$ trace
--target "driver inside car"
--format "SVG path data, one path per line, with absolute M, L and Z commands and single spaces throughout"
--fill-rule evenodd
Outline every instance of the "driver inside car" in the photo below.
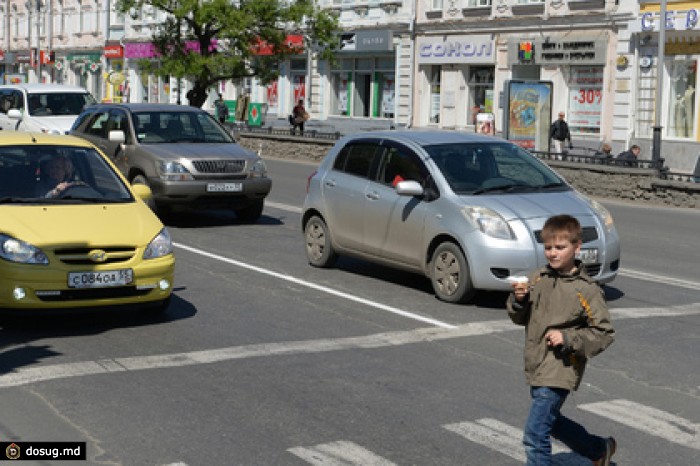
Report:
M 68 189 L 79 183 L 72 181 L 73 175 L 73 164 L 67 157 L 61 156 L 53 156 L 44 164 L 41 170 L 41 178 L 37 186 L 36 195 L 40 197 L 53 198 L 58 197 Z

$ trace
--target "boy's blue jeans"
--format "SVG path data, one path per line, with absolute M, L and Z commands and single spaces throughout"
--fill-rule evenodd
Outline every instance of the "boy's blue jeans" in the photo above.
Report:
M 527 461 L 527 466 L 551 466 L 551 436 L 565 444 L 573 451 L 594 461 L 601 458 L 605 452 L 606 444 L 605 439 L 588 433 L 584 427 L 561 414 L 560 410 L 570 391 L 561 388 L 539 387 L 531 387 L 531 407 L 525 429 L 523 441 L 526 449 Z

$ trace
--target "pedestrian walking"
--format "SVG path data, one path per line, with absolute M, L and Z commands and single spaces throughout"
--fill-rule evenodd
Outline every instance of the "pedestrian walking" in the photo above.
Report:
M 565 112 L 559 112 L 558 119 L 553 122 L 550 128 L 549 137 L 554 146 L 554 152 L 561 154 L 566 152 L 566 148 L 565 141 L 568 141 L 568 148 L 572 150 L 573 146 L 571 140 L 571 136 L 568 124 L 565 120 Z
M 222 123 L 224 123 L 228 120 L 229 116 L 229 111 L 227 106 L 223 99 L 222 93 L 218 93 L 218 97 L 214 104 L 218 120 Z
M 290 122 L 292 125 L 291 133 L 295 134 L 297 128 L 299 128 L 301 136 L 304 134 L 304 126 L 305 122 L 309 119 L 309 115 L 305 109 L 303 99 L 299 99 L 298 103 L 293 109 L 292 115 L 290 115 Z
M 531 404 L 523 439 L 526 451 L 528 466 L 551 465 L 551 437 L 560 440 L 575 452 L 591 460 L 595 466 L 608 466 L 616 449 L 616 440 L 612 437 L 603 438 L 589 433 L 584 427 L 563 415 L 560 410 L 570 392 L 579 388 L 587 360 L 603 351 L 613 342 L 614 331 L 602 289 L 585 271 L 576 256 L 582 245 L 582 229 L 577 219 L 569 215 L 558 215 L 549 218 L 540 232 L 548 265 L 532 274 L 527 279 L 513 284 L 514 289 L 507 301 L 508 315 L 514 323 L 525 327 L 526 336 L 524 350 L 525 375 L 530 388 Z

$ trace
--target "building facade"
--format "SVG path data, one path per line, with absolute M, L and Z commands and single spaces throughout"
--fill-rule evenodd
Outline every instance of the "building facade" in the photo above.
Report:
M 595 149 L 608 142 L 616 154 L 635 142 L 644 148 L 642 158 L 650 159 L 655 126 L 662 134 L 662 156 L 670 170 L 691 173 L 699 171 L 700 125 L 697 112 L 697 64 L 700 57 L 700 2 L 668 0 L 664 21 L 659 0 L 318 0 L 319 6 L 337 12 L 342 29 L 336 62 L 320 61 L 318 51 L 303 35 L 290 35 L 288 39 L 300 52 L 280 63 L 280 79 L 266 85 L 254 79 L 220 83 L 205 106 L 210 108 L 217 90 L 229 101 L 245 97 L 266 107 L 268 120 L 284 120 L 301 98 L 317 124 L 340 129 L 352 122 L 354 127 L 430 127 L 476 131 L 479 116 L 489 115 L 496 131 L 532 148 L 543 149 L 543 136 L 531 140 L 519 139 L 519 132 L 533 123 L 542 135 L 557 112 L 565 111 L 575 145 Z M 133 16 L 116 13 L 114 0 L 0 0 L 0 73 L 3 81 L 53 82 L 82 85 L 100 100 L 113 101 L 186 103 L 187 81 L 149 75 L 138 67 L 141 59 L 157 59 L 151 39 L 155 27 L 163 22 L 163 12 L 147 8 Z M 537 111 L 532 111 L 532 82 L 542 83 Z M 659 33 L 663 24 L 666 38 L 663 50 L 659 50 Z M 660 52 L 664 53 L 662 66 L 658 64 Z

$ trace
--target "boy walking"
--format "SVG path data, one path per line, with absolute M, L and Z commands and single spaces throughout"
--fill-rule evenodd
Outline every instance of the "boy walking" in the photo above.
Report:
M 523 440 L 529 466 L 551 465 L 551 436 L 559 440 L 577 453 L 590 459 L 595 466 L 608 466 L 617 446 L 613 437 L 604 438 L 588 433 L 584 427 L 561 414 L 560 410 L 570 391 L 578 388 L 588 359 L 600 353 L 613 342 L 614 332 L 602 289 L 590 278 L 575 257 L 582 244 L 582 229 L 577 219 L 568 215 L 556 215 L 546 221 L 541 233 L 548 265 L 530 276 L 529 282 L 513 283 L 514 290 L 507 302 L 509 317 L 516 324 L 525 326 L 526 338 L 524 352 L 525 372 L 531 395 L 531 405 Z

